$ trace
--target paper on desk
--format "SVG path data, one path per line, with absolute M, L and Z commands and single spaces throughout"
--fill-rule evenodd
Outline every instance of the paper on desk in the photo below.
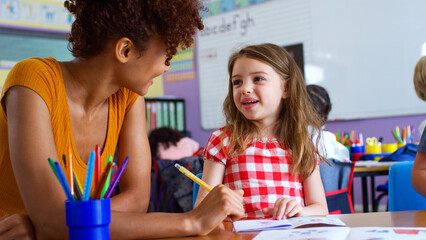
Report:
M 300 227 L 300 228 L 305 227 L 331 226 L 345 226 L 345 224 L 338 218 L 334 216 L 319 217 L 317 216 L 312 216 L 308 217 L 295 217 L 287 219 L 280 220 L 266 219 L 244 220 L 236 221 L 234 223 L 234 231 L 238 232 L 245 231 L 275 230 L 280 229 L 286 229 Z
M 253 240 L 279 240 L 283 239 L 300 240 L 312 239 L 331 240 L 368 240 L 373 239 L 388 240 L 392 240 L 396 239 L 401 240 L 413 240 L 426 239 L 426 228 L 400 228 L 368 227 L 355 228 L 341 227 L 320 227 L 318 228 L 312 228 L 294 229 L 282 230 L 264 231 L 259 233 Z
M 392 240 L 396 239 L 401 240 L 413 240 L 426 239 L 426 228 L 396 228 L 374 227 L 363 227 L 359 228 L 352 228 L 349 235 L 348 240 L 365 240 L 369 239 Z
M 263 231 L 258 234 L 253 240 L 270 240 L 293 239 L 302 240 L 310 239 L 333 240 L 340 240 L 345 239 L 345 236 L 347 236 L 351 230 L 350 228 L 346 227 L 319 227 L 317 228 L 309 228 L 293 229 L 283 230 Z
M 395 161 L 393 162 L 382 162 L 366 160 L 367 161 L 357 161 L 355 164 L 356 167 L 372 167 L 387 166 L 391 166 L 392 164 L 399 163 Z

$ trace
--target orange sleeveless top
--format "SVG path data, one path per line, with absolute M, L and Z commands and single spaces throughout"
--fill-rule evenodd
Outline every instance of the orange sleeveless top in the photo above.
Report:
M 59 63 L 52 57 L 46 58 L 33 58 L 21 61 L 14 66 L 7 77 L 1 93 L 0 122 L 0 217 L 9 214 L 26 212 L 14 175 L 9 152 L 8 133 L 8 125 L 4 107 L 4 96 L 9 89 L 14 86 L 24 86 L 31 89 L 40 95 L 45 102 L 50 112 L 51 118 L 51 122 L 57 154 L 57 159 L 62 159 L 62 155 L 67 153 L 67 147 L 71 146 L 73 157 L 73 166 L 80 183 L 84 183 L 87 165 L 78 156 L 74 143 L 69 113 L 66 93 L 64 85 L 62 73 Z M 114 156 L 121 127 L 125 116 L 137 98 L 137 94 L 125 88 L 122 88 L 113 95 L 109 97 L 109 111 L 107 135 L 104 149 L 101 156 L 101 166 L 106 166 L 106 161 L 108 156 Z

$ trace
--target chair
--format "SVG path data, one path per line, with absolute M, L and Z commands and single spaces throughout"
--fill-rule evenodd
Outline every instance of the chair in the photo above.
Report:
M 194 207 L 198 193 L 198 192 L 200 186 L 195 182 L 193 182 L 193 207 Z M 197 177 L 201 179 L 202 177 L 202 173 L 200 173 L 196 174 Z
M 426 208 L 426 198 L 421 195 L 414 190 L 411 183 L 411 171 L 413 166 L 413 162 L 405 162 L 401 163 L 397 163 L 390 166 L 389 173 L 389 211 L 421 210 Z
M 380 201 L 383 197 L 388 196 L 388 192 L 389 186 L 388 181 L 387 183 L 377 186 L 376 190 L 377 192 L 381 192 L 378 197 L 374 200 L 373 205 L 373 212 L 377 212 L 379 207 Z
M 328 159 L 331 165 L 330 167 L 327 163 L 322 162 L 320 165 L 320 172 L 325 192 L 328 207 L 329 211 L 329 214 L 341 214 L 354 213 L 354 210 L 352 200 L 351 191 L 355 162 L 341 162 L 334 159 Z
M 175 162 L 183 166 L 185 166 L 190 171 L 195 174 L 202 172 L 203 168 L 203 160 L 202 156 L 194 156 L 192 157 L 187 157 L 177 160 L 167 160 L 157 159 L 153 161 L 153 166 L 151 186 L 151 200 L 153 207 L 153 211 L 158 212 L 186 212 L 191 210 L 193 206 L 192 202 L 193 188 L 192 180 L 187 177 L 174 167 Z

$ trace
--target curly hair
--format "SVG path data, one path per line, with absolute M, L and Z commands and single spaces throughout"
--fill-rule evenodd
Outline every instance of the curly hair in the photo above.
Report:
M 314 106 L 314 107 L 321 117 L 324 125 L 326 121 L 327 121 L 329 113 L 330 113 L 332 105 L 330 100 L 329 95 L 325 88 L 322 87 L 318 85 L 312 84 L 311 84 L 307 86 L 307 90 L 311 101 Z
M 72 53 L 74 57 L 87 58 L 97 55 L 112 41 L 125 37 L 129 38 L 135 45 L 136 49 L 141 52 L 147 49 L 147 43 L 153 36 L 158 35 L 163 38 L 167 49 L 166 51 L 167 57 L 166 64 L 169 65 L 170 60 L 176 53 L 179 45 L 183 48 L 191 47 L 193 41 L 193 37 L 197 29 L 202 30 L 204 27 L 199 12 L 206 10 L 198 0 L 175 0 L 171 1 L 157 0 L 67 0 L 64 4 L 68 11 L 75 16 L 75 20 L 72 25 L 71 32 L 67 37 L 69 42 L 68 48 Z
M 283 106 L 280 112 L 280 117 L 274 127 L 275 134 L 281 142 L 283 148 L 289 148 L 292 156 L 292 172 L 300 175 L 303 180 L 310 176 L 316 167 L 318 158 L 326 162 L 325 158 L 319 155 L 317 149 L 312 141 L 313 133 L 319 133 L 321 126 L 321 120 L 310 101 L 306 88 L 303 76 L 299 68 L 294 60 L 283 47 L 278 46 L 274 44 L 266 43 L 264 44 L 248 46 L 231 55 L 228 62 L 229 84 L 228 93 L 223 104 L 223 110 L 226 120 L 224 131 L 230 131 L 230 141 L 229 154 L 235 155 L 242 152 L 246 148 L 248 141 L 258 133 L 257 127 L 238 110 L 233 99 L 233 94 L 232 75 L 234 66 L 237 60 L 243 57 L 258 60 L 272 67 L 281 77 L 282 82 L 288 81 L 289 97 L 283 100 Z M 307 130 L 309 125 L 313 131 Z
M 183 138 L 183 136 L 180 132 L 169 127 L 163 127 L 152 130 L 148 136 L 151 153 L 152 160 L 155 160 L 158 156 L 158 148 L 159 144 L 161 144 L 165 145 L 166 150 L 167 149 L 171 146 L 176 146 L 179 141 Z

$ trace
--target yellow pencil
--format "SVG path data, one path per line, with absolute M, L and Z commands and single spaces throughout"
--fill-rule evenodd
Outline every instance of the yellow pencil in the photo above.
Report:
M 177 163 L 175 163 L 175 167 L 186 176 L 198 184 L 206 190 L 210 192 L 212 189 L 213 188 L 199 178 L 193 174 L 185 168 L 180 165 Z

